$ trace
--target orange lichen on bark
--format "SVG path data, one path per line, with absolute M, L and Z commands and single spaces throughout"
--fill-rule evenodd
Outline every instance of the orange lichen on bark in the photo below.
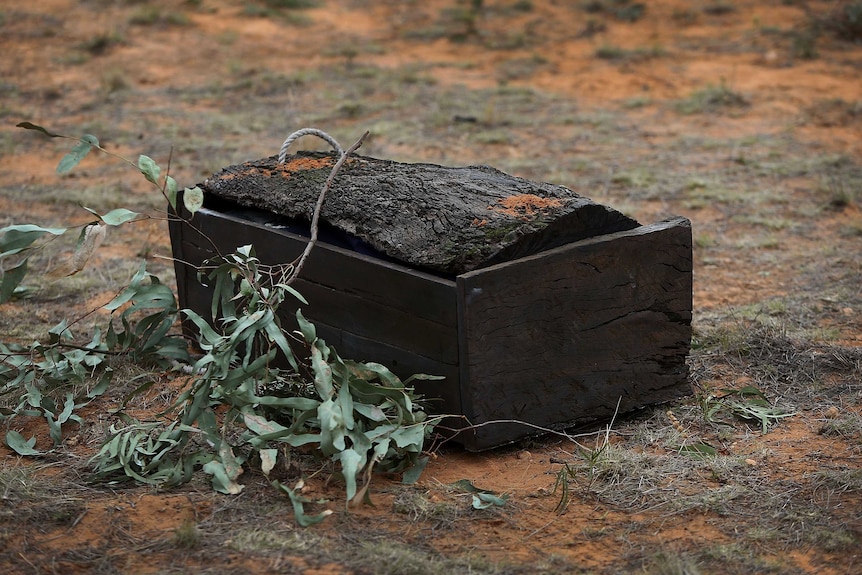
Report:
M 317 158 L 298 157 L 289 160 L 283 164 L 279 165 L 282 173 L 282 177 L 288 178 L 293 174 L 302 171 L 324 168 L 331 168 L 334 164 L 335 160 L 329 157 Z
M 563 199 L 545 198 L 532 194 L 522 194 L 507 197 L 498 201 L 497 205 L 489 206 L 489 209 L 515 217 L 520 218 L 530 217 L 536 214 L 536 213 L 558 208 L 563 204 Z

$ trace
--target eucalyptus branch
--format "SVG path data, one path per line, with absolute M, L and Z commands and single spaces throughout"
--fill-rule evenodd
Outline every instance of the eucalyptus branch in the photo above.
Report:
M 419 373 L 404 382 L 382 365 L 344 360 L 318 336 L 316 328 L 297 310 L 298 331 L 283 330 L 279 307 L 289 295 L 305 301 L 289 284 L 297 277 L 318 239 L 320 217 L 325 199 L 346 159 L 364 143 L 367 131 L 346 151 L 327 133 L 312 128 L 296 131 L 282 145 L 280 163 L 292 142 L 305 134 L 323 138 L 338 154 L 318 196 L 311 219 L 309 241 L 295 262 L 262 265 L 250 244 L 223 256 L 214 241 L 193 224 L 195 213 L 203 207 L 204 193 L 199 187 L 183 189 L 181 206 L 176 181 L 170 176 L 172 150 L 165 170 L 144 154 L 135 163 L 101 147 L 94 135 L 71 139 L 26 122 L 18 126 L 78 142 L 56 168 L 62 174 L 74 168 L 94 148 L 133 166 L 168 199 L 170 220 L 183 222 L 209 241 L 217 255 L 196 268 L 199 274 L 208 274 L 212 290 L 212 318 L 207 318 L 185 309 L 186 320 L 197 327 L 201 355 L 192 357 L 183 338 L 171 332 L 178 315 L 175 293 L 142 265 L 126 287 L 102 307 L 113 315 L 105 333 L 99 332 L 88 345 L 67 341 L 70 326 L 93 313 L 51 328 L 51 341 L 19 352 L 20 346 L 0 346 L 0 383 L 19 396 L 16 408 L 0 412 L 0 420 L 37 413 L 45 417 L 54 446 L 62 445 L 64 423 L 81 419 L 72 411 L 109 390 L 115 373 L 109 364 L 115 355 L 182 370 L 192 376 L 171 407 L 152 421 L 140 422 L 126 417 L 121 426 L 111 426 L 104 444 L 92 458 L 96 477 L 114 481 L 122 477 L 153 485 L 176 485 L 190 480 L 196 468 L 211 476 L 214 490 L 237 495 L 244 487 L 238 480 L 244 466 L 256 461 L 267 476 L 281 454 L 279 447 L 316 444 L 324 456 L 340 464 L 348 503 L 364 501 L 373 472 L 405 473 L 405 481 L 415 481 L 427 462 L 423 445 L 443 416 L 428 417 L 408 383 L 414 378 L 436 379 Z M 84 226 L 75 255 L 83 262 L 98 246 L 92 239 L 102 225 L 117 226 L 140 219 L 143 215 L 123 208 L 102 214 L 86 208 L 101 221 Z M 7 227 L 0 241 L 0 253 L 13 257 L 45 234 L 60 235 L 68 230 L 27 224 Z M 20 455 L 37 456 L 36 438 L 9 431 L 5 443 Z M 283 487 L 291 498 L 298 523 L 306 526 L 321 520 L 332 511 L 309 516 L 302 510 L 303 496 Z M 0 278 L 2 294 L 10 294 L 27 272 L 24 263 Z M 86 384 L 86 398 L 54 386 L 53 382 Z M 150 386 L 145 383 L 126 396 L 120 407 Z M 272 363 L 280 354 L 288 365 L 283 368 Z M 29 381 L 52 382 L 51 386 L 28 385 Z M 246 428 L 242 435 L 235 434 L 237 426 Z

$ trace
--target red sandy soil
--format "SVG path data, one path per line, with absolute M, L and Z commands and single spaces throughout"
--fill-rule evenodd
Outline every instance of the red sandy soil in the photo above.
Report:
M 311 70 L 346 59 L 332 45 L 382 46 L 361 53 L 362 63 L 389 68 L 421 63 L 439 84 L 489 88 L 500 84 L 499 66 L 507 61 L 540 55 L 542 62 L 529 76 L 508 82 L 575 99 L 587 107 L 614 108 L 631 99 L 648 98 L 645 106 L 625 111 L 657 144 L 687 133 L 718 137 L 788 132 L 859 162 L 862 158 L 862 81 L 862 47 L 832 41 L 818 45 L 819 58 L 807 60 L 794 56 L 785 39 L 754 34 L 755 27 L 788 29 L 804 25 L 808 16 L 800 3 L 772 1 L 737 2 L 729 12 L 706 16 L 698 2 L 667 0 L 649 3 L 644 17 L 632 24 L 601 18 L 607 27 L 593 35 L 584 34 L 586 17 L 569 2 L 534 1 L 530 11 L 488 12 L 477 23 L 486 40 L 414 39 L 407 32 L 431 25 L 454 1 L 430 0 L 420 2 L 324 0 L 319 7 L 302 11 L 307 24 L 294 27 L 276 18 L 247 18 L 239 1 L 204 0 L 199 9 L 186 9 L 189 26 L 127 27 L 121 44 L 91 62 L 71 66 L 62 58 L 71 48 L 126 21 L 137 2 L 32 0 L 4 2 L 0 41 L 2 81 L 25 85 L 34 98 L 26 117 L 4 115 L 4 136 L 17 121 L 29 120 L 51 126 L 53 101 L 91 100 L 94 79 L 105 69 L 121 69 L 134 87 L 193 86 L 218 77 L 228 59 L 275 71 Z M 393 503 L 401 491 L 385 478 L 375 480 L 374 506 L 341 512 L 315 528 L 322 533 L 392 530 L 401 540 L 424 545 L 443 555 L 485 557 L 524 566 L 557 555 L 590 571 L 613 572 L 620 553 L 638 548 L 685 550 L 734 542 L 715 514 L 700 513 L 663 516 L 661 511 L 630 512 L 587 498 L 575 499 L 561 516 L 554 511 L 560 497 L 551 493 L 561 461 L 572 461 L 575 445 L 561 437 L 470 455 L 447 445 L 433 458 L 416 489 L 434 501 L 451 501 L 453 495 L 442 487 L 465 478 L 483 488 L 510 495 L 511 510 L 432 528 L 393 515 Z M 98 549 L 131 574 L 214 568 L 204 552 L 179 551 L 167 544 L 184 521 L 204 522 L 229 501 L 201 486 L 162 493 L 146 489 L 82 491 L 77 515 L 61 528 L 4 533 L 4 545 L 19 550 L 8 573 L 80 573 L 95 569 L 92 557 L 69 558 L 52 565 L 45 555 L 75 549 Z M 792 418 L 765 436 L 743 434 L 736 448 L 772 481 L 816 472 L 815 452 L 858 466 L 858 450 L 816 432 L 823 415 L 813 411 L 806 417 Z M 795 275 L 791 265 L 776 266 L 761 274 L 744 274 L 733 265 L 734 253 L 720 253 L 708 262 L 696 261 L 695 310 L 705 312 L 783 294 Z M 345 572 L 343 566 L 290 553 L 262 556 L 220 549 L 218 559 L 231 572 L 320 574 Z M 740 116 L 683 116 L 666 109 L 666 103 L 685 98 L 698 89 L 723 82 L 748 98 L 751 106 Z M 765 550 L 761 556 L 783 561 L 788 572 L 846 574 L 862 568 L 855 554 L 833 554 L 802 547 L 795 551 Z M 38 183 L 55 182 L 54 165 L 64 150 L 51 148 L 36 153 L 0 155 L 0 179 Z M 807 256 L 839 228 L 862 222 L 857 203 L 823 216 L 808 236 L 783 247 L 783 262 Z M 669 55 L 645 61 L 614 63 L 594 57 L 600 45 L 634 50 L 660 46 Z M 145 243 L 167 252 L 160 225 L 139 232 L 139 245 L 108 245 L 100 256 L 135 255 Z M 486 43 L 517 30 L 540 31 L 541 41 L 529 47 L 491 51 Z M 859 309 L 846 308 L 840 342 L 852 346 L 861 345 Z M 74 461 L 92 455 L 92 448 L 72 431 L 64 450 Z M 717 210 L 706 208 L 690 215 L 696 224 L 707 230 L 725 217 Z M 848 116 L 817 105 L 834 98 L 857 104 L 857 116 Z M 2 446 L 0 464 L 8 469 L 32 464 Z M 268 497 L 262 477 L 246 477 L 248 497 Z M 339 500 L 338 489 L 310 479 L 311 492 Z M 858 495 L 848 500 L 857 532 L 861 532 Z M 66 127 L 87 122 L 87 110 L 61 120 Z M 17 429 L 47 439 L 38 420 Z M 737 41 L 745 50 L 711 50 L 713 43 Z M 665 206 L 647 203 L 639 207 L 641 218 L 660 212 Z M 14 200 L 0 197 L 0 213 L 17 213 Z M 48 477 L 62 472 L 63 459 L 39 471 Z M 731 373 L 717 385 L 744 384 L 743 375 Z M 816 108 L 821 112 L 817 122 L 796 121 Z M 27 217 L 53 208 L 29 203 Z M 113 294 L 94 295 L 85 305 L 101 304 Z M 807 3 L 823 13 L 836 3 Z M 195 103 L 178 101 L 165 104 L 179 109 Z M 288 517 L 290 503 L 278 498 Z M 7 306 L 3 314 L 24 313 Z M 512 2 L 487 2 L 492 8 Z

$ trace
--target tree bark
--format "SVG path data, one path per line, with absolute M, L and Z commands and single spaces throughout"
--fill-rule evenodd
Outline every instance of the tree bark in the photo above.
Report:
M 596 203 L 564 187 L 517 178 L 487 166 L 452 168 L 429 164 L 407 164 L 356 155 L 350 157 L 336 178 L 324 204 L 320 219 L 332 231 L 343 234 L 349 244 L 356 239 L 388 257 L 418 268 L 452 276 L 536 253 L 579 240 L 638 227 L 639 223 L 615 210 Z M 279 165 L 275 157 L 230 166 L 199 185 L 221 207 L 235 205 L 281 215 L 292 225 L 308 225 L 321 188 L 337 158 L 333 154 L 300 152 Z

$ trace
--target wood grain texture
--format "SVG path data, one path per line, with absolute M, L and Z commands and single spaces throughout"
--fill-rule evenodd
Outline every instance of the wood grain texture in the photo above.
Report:
M 462 408 L 474 424 L 497 419 L 514 419 L 548 427 L 558 427 L 612 416 L 619 399 L 621 413 L 689 393 L 686 361 L 691 339 L 692 280 L 691 231 L 688 219 L 675 219 L 569 245 L 523 259 L 459 276 L 461 380 L 469 383 L 463 387 Z M 475 447 L 499 445 L 536 431 L 527 427 L 513 424 L 481 427 L 468 440 Z

